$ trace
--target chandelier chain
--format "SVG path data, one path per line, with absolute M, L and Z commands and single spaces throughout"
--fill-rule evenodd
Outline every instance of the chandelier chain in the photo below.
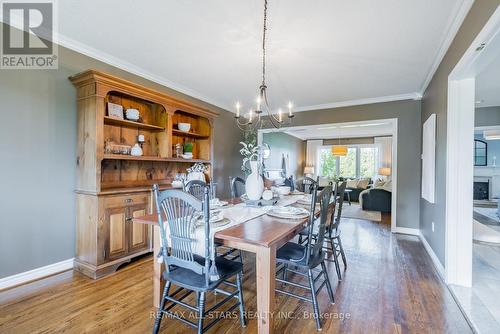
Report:
M 264 7 L 263 28 L 262 49 L 263 53 L 262 54 L 262 86 L 265 86 L 265 81 L 266 61 L 266 42 L 267 22 L 267 15 L 268 1 L 264 0 Z

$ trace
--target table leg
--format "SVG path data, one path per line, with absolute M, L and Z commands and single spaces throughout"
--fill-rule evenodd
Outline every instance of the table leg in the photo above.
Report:
M 164 265 L 157 262 L 157 257 L 160 250 L 160 233 L 159 226 L 155 225 L 153 231 L 153 245 L 154 261 L 153 265 L 154 269 L 153 278 L 153 303 L 154 307 L 158 308 L 160 304 L 161 296 L 162 298 L 162 293 L 165 283 L 162 279 L 162 273 L 164 269 Z
M 351 201 L 350 192 L 347 193 L 348 198 L 348 202 L 351 207 Z
M 259 247 L 256 254 L 256 273 L 257 295 L 258 334 L 268 334 L 273 332 L 273 322 L 275 302 L 275 282 L 276 260 L 276 251 L 275 247 Z

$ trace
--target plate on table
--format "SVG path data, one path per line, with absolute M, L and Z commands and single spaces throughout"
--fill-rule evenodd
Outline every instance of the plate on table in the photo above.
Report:
M 217 198 L 215 198 L 210 200 L 210 207 L 213 208 L 223 207 L 228 205 L 229 203 L 226 201 L 222 201 Z
M 309 215 L 309 211 L 303 208 L 302 208 L 287 206 L 286 207 L 278 206 L 279 207 L 274 207 L 267 212 L 268 215 L 279 218 L 292 219 L 298 219 L 307 218 Z
M 296 190 L 294 190 L 290 192 L 290 195 L 301 195 L 306 193 Z
M 222 210 L 210 210 L 210 217 L 209 221 L 211 225 L 221 222 L 224 218 Z M 200 214 L 196 221 L 196 226 L 200 226 L 204 225 L 204 216 L 201 214 Z
M 297 201 L 298 204 L 306 205 L 310 205 L 312 201 L 312 195 L 308 194 L 305 194 L 302 198 Z

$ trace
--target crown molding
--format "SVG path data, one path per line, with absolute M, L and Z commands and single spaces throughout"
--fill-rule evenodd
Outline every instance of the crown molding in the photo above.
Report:
M 129 62 L 125 61 L 120 58 L 111 55 L 74 40 L 59 33 L 57 35 L 57 40 L 59 45 L 71 50 L 102 62 L 125 71 L 156 83 L 201 101 L 226 110 L 232 110 L 227 106 L 225 104 L 210 98 L 196 91 L 174 82 L 165 79 Z
M 423 96 L 427 88 L 435 74 L 439 66 L 444 58 L 456 35 L 464 20 L 473 4 L 474 0 L 463 0 L 457 4 L 453 13 L 450 17 L 448 25 L 448 29 L 446 30 L 442 39 L 441 45 L 436 55 L 433 63 L 421 87 L 420 91 L 420 95 Z
M 329 109 L 343 107 L 362 105 L 380 103 L 397 101 L 406 100 L 419 100 L 423 97 L 418 93 L 409 93 L 407 94 L 395 95 L 370 98 L 360 99 L 345 101 L 322 104 L 306 106 L 299 107 L 294 109 L 294 112 L 299 112 L 315 110 Z

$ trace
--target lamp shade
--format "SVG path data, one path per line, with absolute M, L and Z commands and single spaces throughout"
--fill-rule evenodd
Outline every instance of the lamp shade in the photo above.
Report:
M 391 168 L 387 167 L 382 167 L 384 168 L 379 168 L 378 173 L 380 175 L 387 176 L 391 175 Z
M 346 156 L 348 151 L 348 150 L 347 146 L 341 145 L 334 145 L 332 148 L 332 154 L 335 156 Z
M 314 174 L 314 166 L 306 166 L 304 169 L 304 174 Z

